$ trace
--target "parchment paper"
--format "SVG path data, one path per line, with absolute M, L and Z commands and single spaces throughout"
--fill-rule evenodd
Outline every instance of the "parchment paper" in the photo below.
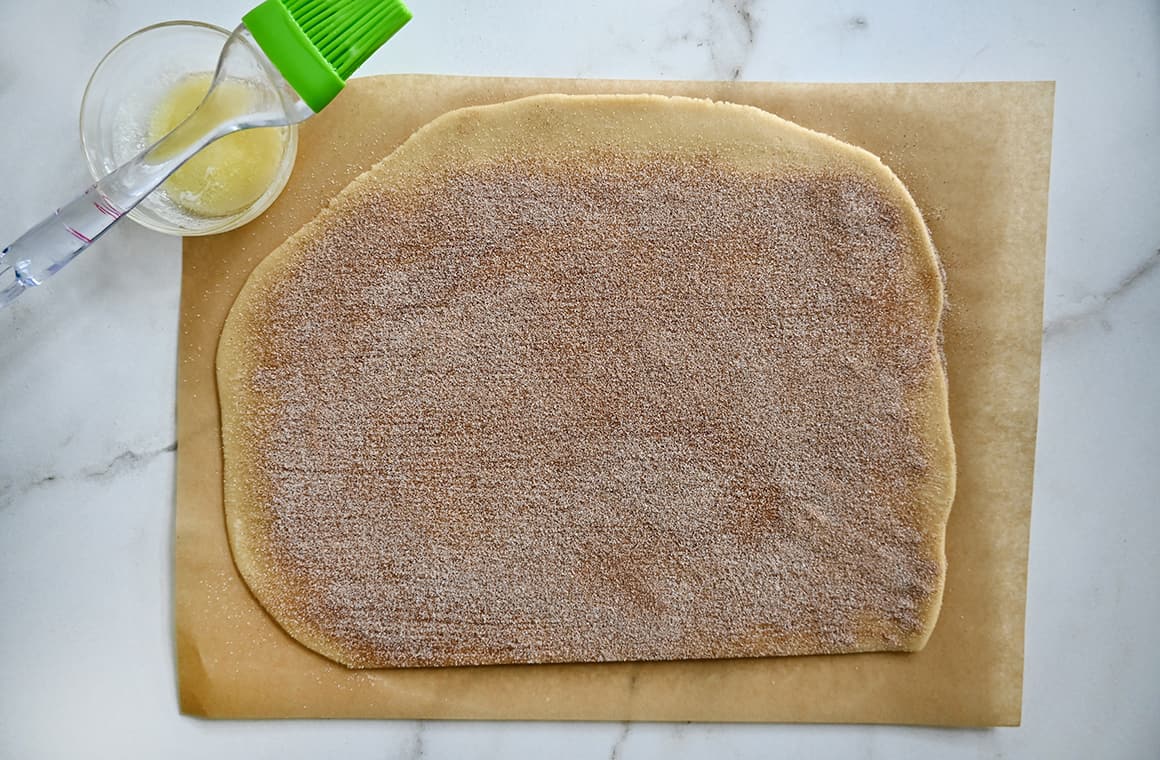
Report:
M 303 125 L 295 174 L 278 202 L 257 221 L 224 236 L 185 239 L 179 351 L 176 547 L 176 636 L 181 710 L 188 714 L 222 718 L 337 717 L 889 723 L 969 726 L 1016 725 L 1020 721 L 1027 548 L 1036 428 L 1050 139 L 1053 83 L 865 84 L 860 85 L 615 81 L 394 76 L 355 80 L 327 110 Z M 931 640 L 923 652 L 709 661 L 350 671 L 290 640 L 253 599 L 232 565 L 223 519 L 219 419 L 214 373 L 216 343 L 229 307 L 253 267 L 347 184 L 431 119 L 451 109 L 544 93 L 646 92 L 697 96 L 750 104 L 866 148 L 882 157 L 908 186 L 925 214 L 947 270 L 950 307 L 945 331 L 952 424 L 958 456 L 958 491 L 948 530 L 949 567 L 943 610 Z

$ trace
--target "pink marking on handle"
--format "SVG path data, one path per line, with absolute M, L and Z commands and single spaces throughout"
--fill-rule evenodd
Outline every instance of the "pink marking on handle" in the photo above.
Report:
M 118 219 L 121 215 L 112 209 L 101 203 L 93 201 L 93 204 L 100 212 L 114 219 Z
M 105 206 L 114 213 L 117 219 L 125 213 L 117 207 L 107 196 L 102 193 L 101 198 Z
M 91 244 L 92 240 L 79 232 L 75 229 L 68 225 L 63 225 L 73 236 L 87 244 Z

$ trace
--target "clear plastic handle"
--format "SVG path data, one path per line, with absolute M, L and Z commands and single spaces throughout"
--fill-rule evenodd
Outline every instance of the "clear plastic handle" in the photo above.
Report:
M 124 213 L 117 204 L 102 193 L 98 183 L 85 192 L 82 196 L 58 210 L 55 215 L 42 221 L 0 252 L 0 308 L 20 295 L 24 289 L 38 285 L 69 262 L 110 226 Z
M 169 168 L 167 164 L 149 165 L 139 157 L 93 185 L 79 197 L 62 207 L 0 251 L 0 308 L 12 301 L 26 289 L 40 284 L 67 264 L 112 226 L 117 220 L 166 179 L 180 164 Z
M 202 104 L 170 133 L 130 161 L 99 181 L 82 194 L 0 251 L 0 308 L 9 303 L 27 289 L 38 285 L 61 269 L 162 183 L 192 156 L 212 141 L 238 130 L 255 127 L 282 126 L 302 121 L 313 113 L 267 59 L 243 24 L 234 30 L 222 51 L 212 85 Z M 228 78 L 252 85 L 257 96 L 250 113 L 238 114 L 225 124 L 211 120 L 216 109 L 211 105 L 221 81 Z

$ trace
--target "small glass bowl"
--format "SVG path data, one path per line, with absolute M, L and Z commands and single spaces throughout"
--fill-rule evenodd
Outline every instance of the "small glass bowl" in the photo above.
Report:
M 187 75 L 214 71 L 218 57 L 230 34 L 227 30 L 200 22 L 174 21 L 149 26 L 128 36 L 105 55 L 90 78 L 82 100 L 80 119 L 81 142 L 93 179 L 100 179 L 136 155 L 147 146 L 149 121 L 162 99 L 175 83 Z M 250 206 L 232 215 L 217 217 L 203 217 L 191 213 L 171 200 L 162 186 L 145 198 L 128 216 L 143 226 L 163 233 L 187 236 L 216 234 L 237 228 L 256 218 L 274 202 L 288 182 L 295 161 L 298 139 L 297 125 L 277 128 L 282 136 L 283 150 L 276 175 L 266 191 Z

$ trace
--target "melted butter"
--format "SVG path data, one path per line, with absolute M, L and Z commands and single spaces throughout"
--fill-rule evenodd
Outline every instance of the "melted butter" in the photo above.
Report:
M 275 179 L 283 151 L 282 136 L 276 127 L 240 131 L 215 141 L 195 155 L 165 182 L 163 187 L 172 200 L 193 214 L 204 217 L 221 217 L 238 213 L 257 201 Z M 208 91 L 213 75 L 205 73 L 187 76 L 175 83 L 153 114 L 149 126 L 149 142 L 157 141 L 193 113 Z M 226 80 L 219 84 L 214 97 L 198 117 L 217 124 L 250 110 L 254 95 L 244 83 Z

